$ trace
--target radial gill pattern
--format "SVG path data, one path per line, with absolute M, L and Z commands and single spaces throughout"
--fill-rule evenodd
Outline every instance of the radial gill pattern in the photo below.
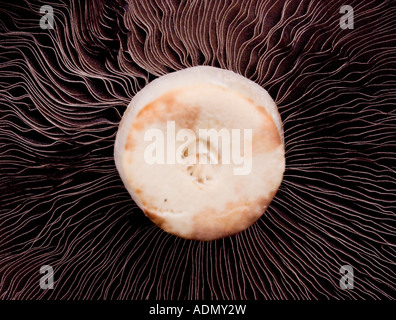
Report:
M 49 2 L 12 0 L 0 4 L 0 299 L 354 299 L 394 299 L 396 286 L 395 256 L 396 159 L 396 2 L 379 0 L 323 1 L 318 0 L 254 1 L 225 0 L 89 1 L 68 0 Z M 130 198 L 116 170 L 113 158 L 113 147 L 119 121 L 132 97 L 149 82 L 163 74 L 195 65 L 210 65 L 232 70 L 260 84 L 275 99 L 284 122 L 287 166 L 283 182 L 268 210 L 258 222 L 242 233 L 220 240 L 208 242 L 189 241 L 167 234 L 150 222 Z M 349 264 L 354 270 L 354 290 L 340 289 L 340 268 Z M 354 29 L 340 28 L 340 7 L 349 4 L 353 9 Z M 39 284 L 42 265 L 50 265 L 54 271 L 53 289 L 42 289 Z M 42 4 L 53 7 L 53 29 L 40 27 Z

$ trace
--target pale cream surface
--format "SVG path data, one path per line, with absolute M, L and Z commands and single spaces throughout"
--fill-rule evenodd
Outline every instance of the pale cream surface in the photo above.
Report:
M 201 76 L 201 81 L 186 81 L 185 85 L 177 86 L 150 101 L 147 97 L 139 98 L 145 105 L 136 107 L 131 116 L 120 125 L 122 144 L 116 143 L 116 164 L 125 185 L 135 201 L 148 217 L 166 231 L 185 238 L 204 240 L 217 239 L 246 229 L 262 215 L 274 196 L 282 180 L 285 164 L 282 131 L 277 117 L 273 118 L 274 107 L 257 105 L 257 97 L 253 95 L 247 96 L 219 81 L 212 83 L 203 81 L 206 76 Z M 253 129 L 251 172 L 247 175 L 234 175 L 234 168 L 242 165 L 229 164 L 209 165 L 214 166 L 212 180 L 202 183 L 188 173 L 184 164 L 148 164 L 144 157 L 144 151 L 151 142 L 144 140 L 144 133 L 151 128 L 160 129 L 166 138 L 166 129 L 167 121 L 175 121 L 177 129 L 191 129 L 198 135 L 198 129 Z M 261 101 L 265 101 L 269 96 L 265 96 Z M 176 142 L 176 147 L 183 142 Z

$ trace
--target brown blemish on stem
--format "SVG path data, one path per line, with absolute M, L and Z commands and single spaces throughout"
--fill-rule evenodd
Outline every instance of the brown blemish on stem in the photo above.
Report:
M 200 112 L 200 107 L 199 107 L 183 102 L 177 101 L 177 95 L 186 89 L 176 89 L 178 90 L 173 90 L 163 95 L 145 106 L 138 114 L 134 120 L 129 132 L 125 148 L 127 150 L 132 150 L 135 144 L 134 137 L 134 133 L 145 129 L 158 123 L 162 126 L 168 121 L 175 121 L 177 127 L 185 129 L 193 129 Z
M 262 124 L 258 130 L 253 132 L 253 153 L 269 152 L 277 148 L 282 142 L 277 128 L 273 120 L 264 108 L 260 106 L 256 106 L 256 108 L 259 113 L 262 120 Z
M 196 214 L 193 219 L 193 232 L 185 237 L 189 239 L 193 239 L 207 241 L 213 240 L 229 236 L 235 234 L 248 228 L 258 220 L 266 209 L 271 201 L 275 191 L 268 198 L 262 197 L 252 201 L 246 200 L 228 202 L 223 211 L 219 212 L 213 208 L 207 208 Z

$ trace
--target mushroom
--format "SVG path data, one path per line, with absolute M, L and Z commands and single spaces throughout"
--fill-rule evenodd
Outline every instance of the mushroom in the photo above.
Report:
M 0 299 L 358 299 L 395 298 L 395 240 L 396 95 L 394 22 L 396 13 L 390 1 L 351 1 L 355 16 L 354 29 L 341 29 L 340 24 L 342 1 L 168 1 L 45 1 L 45 5 L 53 6 L 54 29 L 40 29 L 41 5 L 16 0 L 1 3 L 0 104 Z M 286 168 L 281 185 L 265 213 L 248 229 L 224 238 L 206 242 L 184 239 L 164 231 L 151 222 L 131 198 L 120 177 L 113 159 L 114 145 L 119 124 L 128 105 L 137 93 L 160 76 L 195 66 L 211 66 L 237 73 L 265 89 L 276 103 L 284 128 Z M 340 288 L 340 268 L 345 265 L 352 266 L 355 278 L 353 290 Z M 52 266 L 54 273 L 53 290 L 39 287 L 43 265 Z M 171 197 L 166 197 L 166 205 L 172 206 Z

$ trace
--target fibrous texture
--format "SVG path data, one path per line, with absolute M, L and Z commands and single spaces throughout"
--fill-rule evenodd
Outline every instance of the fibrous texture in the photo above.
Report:
M 163 299 L 322 299 L 395 298 L 396 124 L 396 7 L 394 1 L 266 1 L 76 1 L 47 2 L 54 8 L 54 29 L 40 29 L 42 2 L 11 1 L 0 3 L 0 297 L 4 299 Z M 268 91 L 278 105 L 285 131 L 286 169 L 281 187 L 267 211 L 258 222 L 244 232 L 221 240 L 206 242 L 185 240 L 166 233 L 152 224 L 132 201 L 116 170 L 113 158 L 114 139 L 120 119 L 132 97 L 149 82 L 161 75 L 195 65 L 210 65 L 234 71 L 256 82 Z M 354 290 L 341 290 L 339 267 L 347 264 L 354 268 Z M 354 8 L 354 29 L 341 29 L 339 8 L 346 3 Z M 54 271 L 54 289 L 40 289 L 41 265 L 51 265 Z

